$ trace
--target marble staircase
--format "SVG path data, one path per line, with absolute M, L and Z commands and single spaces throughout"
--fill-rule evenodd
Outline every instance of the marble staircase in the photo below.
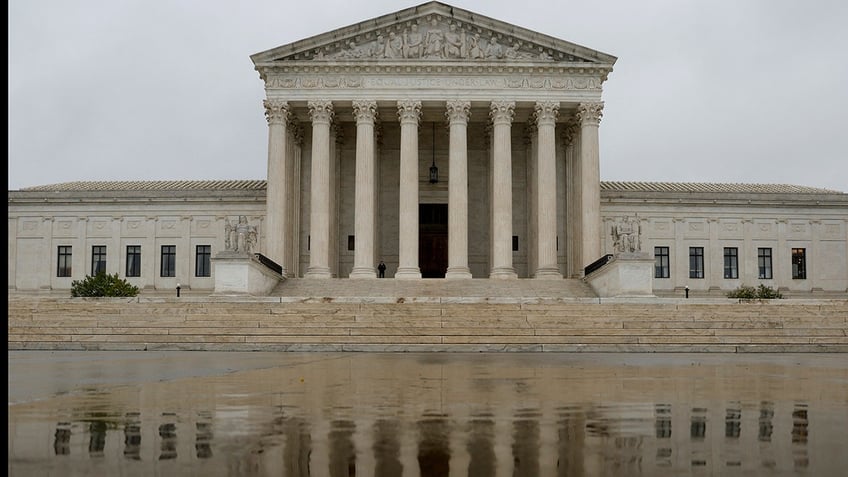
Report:
M 738 303 L 732 300 L 692 300 L 663 298 L 620 300 L 580 297 L 517 296 L 503 293 L 498 296 L 424 296 L 429 284 L 410 297 L 396 289 L 379 296 L 354 296 L 307 293 L 316 284 L 291 282 L 287 292 L 299 291 L 300 296 L 236 297 L 184 296 L 180 298 L 151 296 L 91 299 L 8 295 L 8 350 L 198 350 L 249 351 L 490 352 L 848 352 L 848 300 L 773 300 L 765 302 Z M 385 283 L 382 287 L 402 286 Z

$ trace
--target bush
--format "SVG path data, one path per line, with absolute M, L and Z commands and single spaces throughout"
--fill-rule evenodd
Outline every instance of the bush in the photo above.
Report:
M 757 287 L 745 286 L 743 285 L 732 291 L 727 294 L 727 298 L 752 299 L 779 299 L 783 298 L 780 292 L 770 287 L 761 284 Z
M 117 273 L 110 275 L 104 272 L 100 272 L 94 276 L 86 276 L 84 280 L 73 280 L 71 288 L 71 297 L 133 297 L 138 295 L 139 291 L 138 287 L 132 285 L 124 279 L 119 278 Z

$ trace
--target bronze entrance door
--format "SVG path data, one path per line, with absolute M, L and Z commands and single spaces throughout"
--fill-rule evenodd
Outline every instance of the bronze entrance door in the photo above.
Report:
M 419 204 L 419 262 L 422 278 L 444 278 L 448 264 L 448 204 Z

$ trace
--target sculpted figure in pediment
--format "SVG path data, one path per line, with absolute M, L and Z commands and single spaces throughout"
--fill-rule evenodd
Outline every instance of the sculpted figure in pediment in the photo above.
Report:
M 493 34 L 488 42 L 485 52 L 485 57 L 489 59 L 502 59 L 504 56 L 504 52 L 503 48 L 497 41 L 494 34 Z
M 410 28 L 409 32 L 404 31 L 405 38 L 404 57 L 409 58 L 421 58 L 423 55 L 423 38 L 420 32 L 417 24 L 413 23 Z
M 469 38 L 469 42 L 467 56 L 470 59 L 480 59 L 485 58 L 485 53 L 480 42 L 480 34 L 475 34 Z
M 389 37 L 386 43 L 384 52 L 384 56 L 391 59 L 402 58 L 404 57 L 403 51 L 404 49 L 403 39 L 394 32 L 390 32 Z
M 463 51 L 464 51 L 464 43 L 465 36 L 464 31 L 461 35 L 457 30 L 457 26 L 455 24 L 451 24 L 448 31 L 445 35 L 445 58 L 459 58 L 464 57 Z
M 428 58 L 437 57 L 435 58 L 443 57 L 444 49 L 444 32 L 438 27 L 438 22 L 435 18 L 431 20 L 431 26 L 426 35 L 425 40 L 425 50 L 424 57 Z

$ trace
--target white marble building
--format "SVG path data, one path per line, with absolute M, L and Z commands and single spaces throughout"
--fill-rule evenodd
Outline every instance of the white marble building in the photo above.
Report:
M 267 181 L 119 182 L 66 183 L 9 191 L 9 290 L 63 290 L 100 267 L 146 289 L 172 289 L 178 284 L 192 290 L 214 289 L 212 257 L 225 249 L 225 223 L 243 215 L 257 230 L 256 250 L 279 264 L 287 277 L 373 279 L 380 259 L 386 262 L 388 279 L 581 279 L 585 267 L 608 253 L 616 253 L 612 229 L 626 217 L 637 230 L 635 248 L 656 256 L 652 289 L 658 294 L 675 293 L 685 287 L 700 293 L 722 294 L 740 285 L 765 284 L 793 294 L 845 294 L 848 289 L 848 194 L 789 185 L 606 183 L 600 182 L 599 131 L 603 112 L 602 87 L 617 58 L 435 1 L 256 54 L 251 57 L 265 85 L 269 141 Z

